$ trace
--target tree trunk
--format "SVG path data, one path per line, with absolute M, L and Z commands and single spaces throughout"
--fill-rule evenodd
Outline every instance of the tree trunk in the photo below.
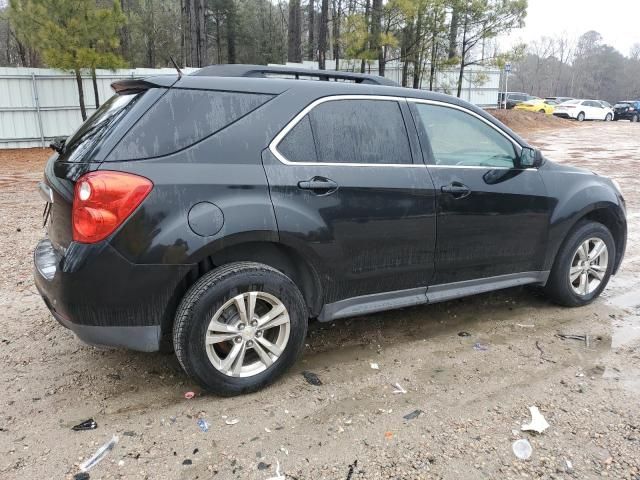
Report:
M 227 61 L 231 64 L 236 63 L 236 31 L 237 15 L 236 8 L 234 0 L 229 1 L 229 7 L 227 13 L 227 53 L 228 57 Z
M 342 0 L 333 0 L 333 12 L 334 10 L 333 19 L 333 47 L 335 63 L 335 70 L 339 70 L 340 50 L 340 32 L 341 10 L 341 6 Z
M 453 7 L 449 35 L 449 39 L 448 58 L 451 59 L 455 57 L 457 53 L 457 42 L 459 19 L 460 12 L 459 10 L 459 6 L 455 5 Z
M 457 97 L 460 98 L 461 94 L 463 78 L 464 73 L 467 49 L 467 36 L 468 20 L 468 16 L 465 12 L 465 16 L 463 28 L 463 36 L 461 45 L 460 66 L 457 89 Z
M 384 51 L 381 44 L 381 32 L 382 6 L 382 0 L 373 0 L 372 4 L 370 33 L 371 35 L 371 49 L 377 53 L 378 61 L 378 73 L 380 76 L 384 76 Z
M 126 20 L 122 27 L 121 26 L 119 34 L 120 38 L 120 48 L 122 57 L 126 59 L 128 63 L 132 63 L 130 56 L 130 33 L 128 25 L 130 19 L 129 12 L 128 4 L 126 0 L 120 0 L 120 4 L 122 12 L 125 16 Z
M 81 113 L 82 118 L 83 122 L 86 121 L 87 117 L 85 105 L 84 94 L 82 79 L 80 69 L 74 69 L 77 84 L 79 101 Z
M 319 69 L 324 70 L 326 69 L 326 60 L 328 28 L 328 4 L 329 0 L 321 0 L 321 13 L 319 31 L 318 49 L 318 53 Z
M 180 65 L 184 67 L 187 65 L 187 60 L 188 56 L 186 52 L 186 33 L 188 22 L 188 0 L 180 0 L 181 16 L 180 43 Z
M 289 0 L 289 7 L 288 42 L 288 46 L 287 57 L 289 62 L 301 63 L 302 59 L 301 36 L 301 9 L 300 0 Z
M 369 22 L 371 6 L 370 0 L 366 0 L 365 7 L 365 15 L 364 13 L 365 27 L 368 33 L 369 30 Z M 361 73 L 365 73 L 365 60 L 364 57 L 361 61 L 361 67 L 360 71 Z M 368 39 L 367 42 L 365 46 L 365 51 L 369 49 L 369 45 L 370 43 Z
M 92 81 L 94 94 L 95 106 L 97 110 L 100 106 L 99 97 L 98 85 L 97 83 L 96 70 L 97 69 L 93 68 L 91 69 Z
M 308 45 L 307 58 L 309 61 L 313 61 L 315 57 L 315 19 L 315 0 L 309 0 L 308 11 Z
M 437 36 L 437 24 L 438 12 L 434 10 L 433 13 L 432 38 L 431 39 L 431 56 L 430 67 L 429 86 L 429 90 L 433 92 L 434 81 L 435 77 L 437 56 L 438 51 Z
M 422 41 L 423 11 L 419 11 L 416 22 L 415 42 L 414 49 L 413 62 L 414 66 L 412 87 L 415 89 L 420 89 L 420 82 L 422 74 L 422 53 L 423 45 Z
M 199 0 L 198 5 L 198 66 L 205 66 L 206 61 L 207 57 L 207 49 L 205 23 L 205 0 Z

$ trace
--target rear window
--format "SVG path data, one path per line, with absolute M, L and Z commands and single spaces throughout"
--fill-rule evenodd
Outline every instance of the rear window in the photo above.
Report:
M 89 157 L 94 150 L 107 135 L 115 124 L 131 109 L 138 99 L 142 97 L 143 93 L 129 93 L 127 94 L 117 94 L 113 96 L 108 100 L 86 121 L 81 126 L 72 136 L 67 139 L 64 149 L 58 158 L 58 161 L 65 162 L 80 162 Z
M 620 108 L 625 108 L 630 106 L 631 104 L 627 102 L 622 102 L 615 104 L 615 107 Z
M 124 137 L 118 145 L 111 153 L 108 160 L 131 160 L 164 156 L 181 150 L 223 129 L 271 99 L 272 95 L 200 90 L 170 89 L 161 99 L 156 102 Z

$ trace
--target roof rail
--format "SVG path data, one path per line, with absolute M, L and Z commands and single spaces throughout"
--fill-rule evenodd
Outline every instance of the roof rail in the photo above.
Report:
M 283 66 L 271 66 L 239 64 L 222 64 L 204 67 L 189 75 L 200 76 L 241 77 L 266 78 L 270 75 L 289 75 L 293 76 L 297 79 L 317 78 L 321 80 L 327 81 L 334 80 L 350 81 L 360 84 L 395 86 L 399 85 L 395 82 L 382 76 L 329 70 L 315 70 L 302 68 Z

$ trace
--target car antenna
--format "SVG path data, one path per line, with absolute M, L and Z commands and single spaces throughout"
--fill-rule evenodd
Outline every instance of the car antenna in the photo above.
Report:
M 182 76 L 182 72 L 178 65 L 175 61 L 171 55 L 169 55 L 169 58 L 175 69 L 177 70 L 179 80 Z

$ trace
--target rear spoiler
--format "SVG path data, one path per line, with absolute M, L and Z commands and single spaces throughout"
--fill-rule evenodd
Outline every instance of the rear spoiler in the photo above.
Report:
M 179 75 L 162 75 L 164 76 L 159 76 L 140 79 L 128 79 L 118 80 L 112 83 L 111 86 L 114 91 L 119 94 L 124 93 L 136 93 L 145 91 L 151 88 L 169 88 L 179 80 Z

